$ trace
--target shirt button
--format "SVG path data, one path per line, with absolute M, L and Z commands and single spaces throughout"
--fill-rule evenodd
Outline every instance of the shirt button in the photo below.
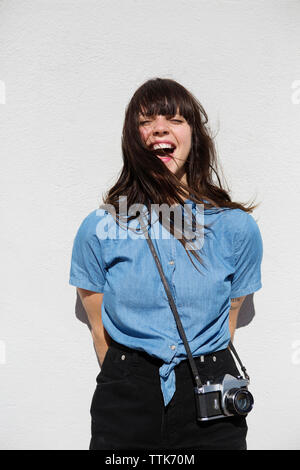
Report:
M 122 355 L 121 358 L 123 360 L 125 360 L 125 355 Z
M 173 265 L 174 263 L 174 261 L 172 260 L 168 262 L 170 263 L 169 264 Z
M 175 345 L 171 345 L 170 347 L 173 351 L 174 349 L 175 351 L 176 347 Z

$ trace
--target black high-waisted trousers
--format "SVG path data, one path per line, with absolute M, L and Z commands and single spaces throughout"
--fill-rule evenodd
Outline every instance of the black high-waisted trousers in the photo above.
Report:
M 200 422 L 196 420 L 196 409 L 194 393 L 194 381 L 187 358 L 175 366 L 176 390 L 171 400 L 165 408 L 160 385 L 159 369 L 164 362 L 143 352 L 131 349 L 112 340 L 105 356 L 101 371 L 96 379 L 97 385 L 91 402 L 91 433 L 90 450 L 146 449 L 237 450 L 246 450 L 247 423 L 245 417 L 235 416 Z M 195 358 L 196 363 L 202 383 L 224 374 L 241 375 L 228 348 L 204 356 Z

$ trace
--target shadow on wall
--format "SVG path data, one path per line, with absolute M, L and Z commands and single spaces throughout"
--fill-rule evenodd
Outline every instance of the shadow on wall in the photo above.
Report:
M 240 309 L 237 324 L 237 329 L 243 327 L 247 326 L 253 319 L 255 315 L 255 312 L 253 299 L 254 293 L 247 295 Z

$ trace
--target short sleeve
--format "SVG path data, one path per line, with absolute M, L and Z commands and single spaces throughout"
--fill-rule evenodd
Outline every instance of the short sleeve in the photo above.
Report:
M 69 281 L 69 284 L 78 287 L 100 293 L 103 293 L 104 289 L 106 274 L 106 270 L 102 252 L 103 250 L 101 244 L 104 241 L 99 239 L 96 231 L 99 220 L 96 209 L 86 217 L 81 224 L 77 232 L 73 243 Z
M 261 265 L 263 253 L 263 244 L 261 234 L 257 223 L 251 214 L 243 211 L 243 216 L 234 238 L 234 250 L 235 270 L 232 278 L 230 298 L 233 298 L 247 295 L 256 291 L 262 287 L 261 276 Z

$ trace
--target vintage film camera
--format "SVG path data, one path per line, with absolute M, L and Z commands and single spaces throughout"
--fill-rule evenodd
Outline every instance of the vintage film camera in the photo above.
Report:
M 212 382 L 208 381 L 200 387 L 195 387 L 194 390 L 196 399 L 197 417 L 198 421 L 206 421 L 214 419 L 237 415 L 245 416 L 252 410 L 254 402 L 253 396 L 248 389 L 249 380 L 241 378 L 241 376 L 235 377 L 229 374 L 228 373 Z

